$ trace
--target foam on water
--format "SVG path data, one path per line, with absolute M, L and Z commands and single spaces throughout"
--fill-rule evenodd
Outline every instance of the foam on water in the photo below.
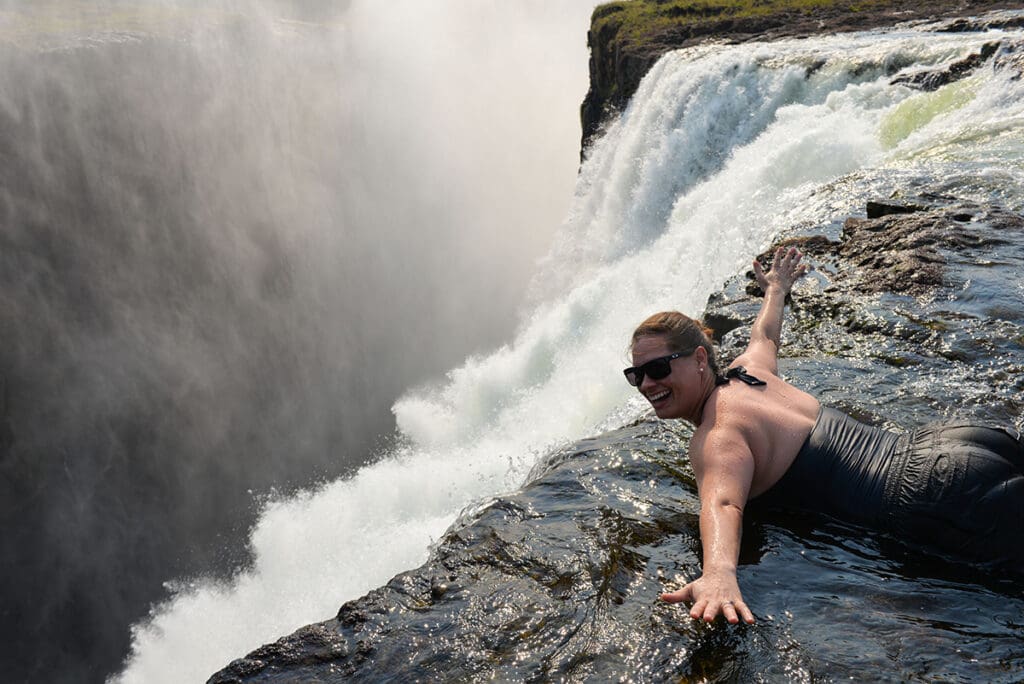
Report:
M 1005 94 L 1009 84 L 987 73 L 973 102 L 930 119 L 887 152 L 880 136 L 881 122 L 915 92 L 888 84 L 887 67 L 892 64 L 941 63 L 978 49 L 986 36 L 901 34 L 866 35 L 691 51 L 667 56 L 651 71 L 628 110 L 588 152 L 570 216 L 538 280 L 536 304 L 510 342 L 489 355 L 470 358 L 438 384 L 411 392 L 393 407 L 406 445 L 348 479 L 267 506 L 251 536 L 255 565 L 226 584 L 200 582 L 181 587 L 174 600 L 134 629 L 134 652 L 122 682 L 196 681 L 255 647 L 309 623 L 332 617 L 340 605 L 427 559 L 430 546 L 465 508 L 522 483 L 536 459 L 554 447 L 634 417 L 645 408 L 619 375 L 630 330 L 644 315 L 672 307 L 698 315 L 709 294 L 782 231 L 799 223 L 829 221 L 838 204 L 812 197 L 826 184 L 850 174 L 889 168 L 902 172 L 937 141 L 966 159 L 975 140 L 984 147 L 1004 135 L 1020 136 L 1020 98 Z

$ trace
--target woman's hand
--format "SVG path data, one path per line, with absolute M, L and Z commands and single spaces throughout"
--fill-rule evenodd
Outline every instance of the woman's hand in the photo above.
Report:
M 803 255 L 794 247 L 789 248 L 779 247 L 775 253 L 770 270 L 766 274 L 760 264 L 755 258 L 753 265 L 755 277 L 760 287 L 766 292 L 770 285 L 774 284 L 779 286 L 784 294 L 788 294 L 794 283 L 808 271 L 808 265 L 800 263 Z
M 722 572 L 724 573 L 706 574 L 694 581 L 689 583 L 678 591 L 663 594 L 659 597 L 670 604 L 683 601 L 694 602 L 689 615 L 694 619 L 701 619 L 711 623 L 721 613 L 730 624 L 737 624 L 741 618 L 748 624 L 754 624 L 755 618 L 743 600 L 734 573 Z

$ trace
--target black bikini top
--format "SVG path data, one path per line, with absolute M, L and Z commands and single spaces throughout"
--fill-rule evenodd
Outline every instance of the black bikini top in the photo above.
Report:
M 729 368 L 726 373 L 716 378 L 716 386 L 726 384 L 733 378 L 738 379 L 747 384 L 753 386 L 762 386 L 768 383 L 754 376 L 747 373 L 745 368 L 741 366 Z

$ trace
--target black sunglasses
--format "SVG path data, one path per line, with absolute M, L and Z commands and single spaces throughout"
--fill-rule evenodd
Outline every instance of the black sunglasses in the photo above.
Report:
M 677 358 L 688 356 L 693 353 L 693 350 L 686 352 L 679 352 L 650 360 L 639 366 L 627 368 L 623 372 L 630 385 L 637 387 L 641 385 L 646 375 L 655 380 L 659 380 L 668 376 L 671 372 L 671 361 Z

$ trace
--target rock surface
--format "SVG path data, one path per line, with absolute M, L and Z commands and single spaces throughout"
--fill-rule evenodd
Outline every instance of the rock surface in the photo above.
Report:
M 926 346 L 903 350 L 914 357 L 925 353 L 960 361 L 979 361 L 984 354 L 967 354 L 948 347 L 943 332 L 954 326 L 937 319 L 952 315 L 961 321 L 987 314 L 1007 315 L 995 301 L 975 312 L 950 314 L 955 305 L 942 306 L 941 296 L 956 302 L 956 290 L 973 291 L 967 301 L 983 301 L 986 291 L 1004 296 L 1010 290 L 993 269 L 1018 255 L 1024 256 L 1024 216 L 997 205 L 985 205 L 940 194 L 924 193 L 905 201 L 879 200 L 866 204 L 867 218 L 851 217 L 844 220 L 838 241 L 819 235 L 788 237 L 757 258 L 767 265 L 777 246 L 796 246 L 816 268 L 817 286 L 804 289 L 792 298 L 791 326 L 804 338 L 794 346 L 809 350 L 826 341 L 843 346 L 856 335 L 879 334 L 888 340 Z M 747 340 L 739 336 L 753 321 L 762 295 L 750 270 L 710 297 L 704 317 L 722 346 L 721 353 L 727 358 L 740 353 Z M 840 332 L 822 336 L 821 328 L 830 327 Z M 959 343 L 978 346 L 963 338 Z
M 522 490 L 502 496 L 467 517 L 442 537 L 427 563 L 342 606 L 335 619 L 308 626 L 233 662 L 210 679 L 210 683 L 275 682 L 546 680 L 661 681 L 668 677 L 714 681 L 791 680 L 795 671 L 808 680 L 854 678 L 873 648 L 885 651 L 893 633 L 900 632 L 900 647 L 869 668 L 886 682 L 930 672 L 995 681 L 1024 676 L 1024 660 L 1017 646 L 1024 633 L 1019 625 L 987 626 L 977 634 L 943 611 L 963 594 L 980 610 L 1024 610 L 1019 581 L 977 585 L 977 576 L 872 532 L 811 517 L 752 519 L 745 523 L 741 579 L 760 619 L 756 626 L 721 631 L 694 622 L 654 597 L 699 572 L 698 499 L 692 472 L 683 456 L 690 430 L 680 422 L 646 419 L 549 455 Z M 907 426 L 926 421 L 930 402 L 1001 422 L 1023 413 L 1024 306 L 1004 285 L 1021 279 L 1024 257 L 1024 217 L 1003 208 L 926 192 L 910 198 L 872 202 L 872 218 L 847 218 L 836 240 L 820 234 L 787 236 L 780 244 L 799 246 L 817 269 L 795 288 L 783 340 L 781 368 L 787 378 L 867 422 Z M 738 354 L 761 301 L 751 273 L 739 274 L 709 300 L 705 318 L 716 330 L 723 359 Z M 951 659 L 921 665 L 921 652 L 992 649 L 998 653 L 965 672 Z M 922 614 L 920 595 L 941 584 L 944 600 Z M 882 609 L 862 606 L 864 595 L 881 597 Z

